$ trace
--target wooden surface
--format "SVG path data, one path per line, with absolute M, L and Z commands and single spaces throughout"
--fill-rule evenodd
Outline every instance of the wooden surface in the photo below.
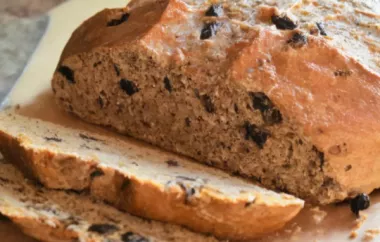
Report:
M 85 129 L 94 129 L 94 127 L 86 124 L 64 113 L 57 108 L 54 102 L 50 84 L 50 79 L 61 52 L 72 31 L 85 19 L 97 11 L 105 7 L 124 6 L 126 1 L 122 0 L 114 0 L 110 1 L 98 0 L 91 0 L 90 6 L 86 0 L 74 0 L 63 5 L 51 13 L 51 21 L 50 26 L 45 36 L 40 44 L 27 68 L 9 97 L 8 104 L 12 106 L 21 105 L 19 112 L 24 115 L 74 127 L 79 127 Z M 295 220 L 290 222 L 284 229 L 262 240 L 266 242 L 273 241 L 277 242 L 294 241 L 330 241 L 337 242 L 344 241 L 380 241 L 380 235 L 376 235 L 370 240 L 366 237 L 371 229 L 375 231 L 380 228 L 380 192 L 376 192 L 371 195 L 371 207 L 365 211 L 366 217 L 361 227 L 356 230 L 358 235 L 355 239 L 350 239 L 350 234 L 355 228 L 357 224 L 356 218 L 351 212 L 348 203 L 317 208 L 307 205 L 306 207 Z M 6 236 L 18 236 L 20 232 L 10 229 Z M 7 231 L 7 227 L 1 226 L 0 232 Z M 6 237 L 0 237 L 0 242 L 5 241 L 1 239 Z M 13 237 L 8 237 L 12 239 L 5 242 L 12 241 Z M 70 18 L 66 18 L 69 14 Z

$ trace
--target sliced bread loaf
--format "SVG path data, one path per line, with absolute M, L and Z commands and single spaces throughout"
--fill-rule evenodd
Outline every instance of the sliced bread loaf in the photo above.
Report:
M 160 241 L 164 242 L 173 241 L 177 242 L 188 241 L 200 241 L 208 242 L 217 241 L 216 239 L 191 232 L 181 227 L 143 219 L 121 212 L 101 202 L 93 200 L 87 195 L 68 191 L 56 191 L 45 189 L 39 184 L 25 179 L 21 173 L 10 164 L 4 163 L 4 160 L 0 160 L 0 214 L 8 218 L 19 227 L 27 234 L 42 241 L 51 242 L 71 242 L 75 241 L 86 242 L 118 242 L 141 242 Z
M 380 34 L 378 23 L 380 13 L 378 1 L 363 1 L 315 0 L 305 1 L 285 0 L 277 1 L 215 0 L 133 0 L 125 9 L 106 9 L 86 21 L 74 32 L 63 53 L 52 81 L 53 91 L 60 106 L 88 122 L 112 127 L 121 133 L 130 135 L 166 149 L 186 155 L 204 163 L 258 180 L 267 187 L 279 189 L 321 203 L 332 203 L 363 192 L 367 193 L 380 186 L 380 162 L 378 162 L 380 141 L 380 99 L 379 94 L 380 84 Z
M 48 188 L 71 189 L 79 191 L 88 190 L 94 197 L 102 199 L 121 209 L 142 217 L 183 225 L 195 231 L 214 234 L 220 238 L 251 239 L 280 228 L 303 208 L 303 201 L 286 194 L 272 192 L 239 178 L 233 177 L 219 170 L 201 165 L 178 156 L 126 140 L 121 140 L 63 127 L 50 123 L 4 112 L 0 112 L 0 149 L 4 156 L 21 168 L 26 174 L 37 179 Z

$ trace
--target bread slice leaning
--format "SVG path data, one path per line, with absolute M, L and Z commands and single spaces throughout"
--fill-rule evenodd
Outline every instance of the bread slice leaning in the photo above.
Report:
M 39 240 L 50 242 L 70 242 L 74 241 L 89 242 L 100 242 L 111 241 L 130 242 L 134 241 L 139 242 L 162 241 L 196 241 L 207 242 L 218 241 L 214 238 L 205 236 L 191 232 L 178 226 L 152 221 L 142 219 L 119 211 L 101 202 L 92 200 L 87 194 L 76 194 L 75 192 L 55 191 L 44 188 L 34 182 L 26 180 L 21 173 L 14 167 L 10 164 L 4 163 L 4 160 L 0 160 L 0 213 L 11 220 L 27 234 Z
M 70 189 L 79 191 L 88 190 L 92 196 L 102 199 L 121 209 L 142 217 L 183 225 L 197 232 L 210 233 L 220 238 L 241 239 L 252 239 L 281 228 L 302 209 L 304 202 L 290 195 L 269 191 L 242 179 L 231 176 L 219 170 L 201 165 L 173 154 L 142 145 L 130 140 L 113 138 L 68 128 L 39 120 L 31 119 L 3 111 L 0 115 L 0 149 L 6 158 L 13 162 L 28 175 L 37 179 L 49 188 Z

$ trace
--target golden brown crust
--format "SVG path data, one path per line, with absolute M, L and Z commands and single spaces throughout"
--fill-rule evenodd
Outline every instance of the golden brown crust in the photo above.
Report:
M 105 9 L 86 21 L 74 32 L 62 54 L 61 61 L 68 57 L 91 50 L 96 47 L 103 46 L 111 47 L 116 44 L 122 42 L 122 43 L 135 42 L 151 31 L 151 28 L 159 21 L 162 14 L 165 10 L 169 2 L 168 0 L 150 1 L 150 3 L 142 5 L 132 5 L 127 8 L 119 9 Z M 134 14 L 127 21 L 134 23 L 125 28 L 117 28 L 117 32 L 114 27 L 107 27 L 107 23 L 113 19 L 117 19 L 121 17 L 122 14 L 128 13 L 133 10 Z M 147 11 L 147 9 L 155 9 L 148 16 L 144 15 Z M 92 31 L 97 28 L 96 32 Z M 144 16 L 143 21 L 141 18 Z
M 188 198 L 186 191 L 177 186 L 166 187 L 161 184 L 155 183 L 148 180 L 143 180 L 130 174 L 124 174 L 112 168 L 104 166 L 101 162 L 82 159 L 78 156 L 55 152 L 45 149 L 29 147 L 32 143 L 24 136 L 14 137 L 4 132 L 0 132 L 0 147 L 6 158 L 22 168 L 27 174 L 31 174 L 44 185 L 50 188 L 84 190 L 88 189 L 93 196 L 109 202 L 115 206 L 132 214 L 157 220 L 183 225 L 196 231 L 206 233 L 211 233 L 220 238 L 245 239 L 252 239 L 271 232 L 283 227 L 285 223 L 293 218 L 303 208 L 303 202 L 285 194 L 275 198 L 267 194 L 257 194 L 255 200 L 250 203 L 250 198 L 241 197 L 234 199 L 205 186 L 200 192 L 199 196 Z M 91 174 L 97 170 L 102 170 L 102 176 L 91 178 Z

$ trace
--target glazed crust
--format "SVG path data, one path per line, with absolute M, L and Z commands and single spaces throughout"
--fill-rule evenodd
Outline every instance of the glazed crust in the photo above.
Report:
M 84 156 L 70 154 L 58 143 L 54 144 L 57 150 L 41 147 L 20 123 L 24 123 L 28 127 L 32 126 L 44 133 L 55 132 L 56 137 L 63 140 L 68 139 L 57 131 L 65 128 L 15 115 L 8 116 L 3 113 L 1 120 L 3 128 L 14 123 L 18 119 L 19 132 L 0 130 L 0 148 L 5 157 L 20 168 L 23 172 L 33 178 L 38 180 L 47 187 L 59 189 L 88 190 L 92 196 L 104 200 L 122 210 L 141 217 L 183 225 L 195 231 L 203 233 L 210 233 L 220 238 L 241 239 L 253 239 L 274 231 L 282 227 L 297 214 L 303 208 L 303 201 L 288 195 L 261 190 L 234 198 L 222 193 L 212 186 L 204 186 L 195 197 L 189 197 L 189 191 L 180 186 L 169 186 L 145 179 L 136 174 L 120 171 L 121 167 L 117 169 L 107 166 L 106 160 L 98 160 L 94 151 L 94 159 L 89 159 Z M 111 146 L 111 142 L 104 137 L 91 134 L 85 134 L 98 140 L 103 140 Z M 80 133 L 81 131 L 67 129 L 66 133 L 75 134 Z M 95 171 L 102 171 L 100 176 L 93 176 Z M 128 148 L 127 143 L 120 143 L 121 147 Z M 187 162 L 185 167 L 190 167 L 192 162 Z M 47 127 L 45 132 L 41 127 Z M 206 173 L 210 168 L 204 168 Z M 253 186 L 247 183 L 247 188 Z M 79 146 L 79 141 L 74 147 Z M 136 159 L 137 164 L 141 163 Z M 153 165 L 151 169 L 155 169 Z

